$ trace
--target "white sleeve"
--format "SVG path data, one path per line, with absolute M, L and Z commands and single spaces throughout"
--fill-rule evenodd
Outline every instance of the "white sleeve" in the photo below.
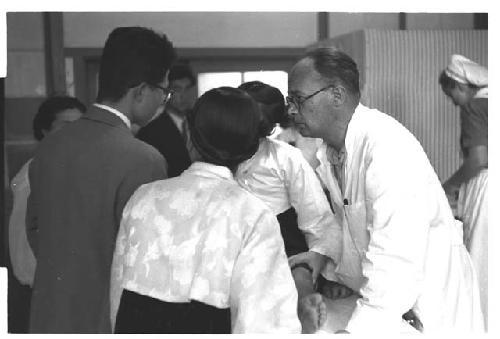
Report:
M 243 240 L 242 249 L 235 263 L 231 280 L 230 303 L 232 323 L 232 333 L 301 333 L 301 327 L 297 314 L 297 291 L 289 267 L 277 221 L 275 217 L 271 212 L 267 210 L 255 219 L 255 224 L 247 226 L 251 228 Z
M 11 186 L 13 197 L 13 204 L 11 214 L 9 220 L 9 251 L 13 273 L 22 284 L 32 286 L 33 282 L 36 265 L 36 260 L 27 239 L 26 226 L 27 203 L 30 193 L 30 186 L 28 176 L 29 161 L 21 169 L 12 181 Z
M 366 281 L 359 291 L 362 296 L 359 300 L 346 329 L 351 333 L 399 332 L 405 324 L 401 320 L 403 314 L 412 308 L 421 289 L 426 249 L 432 210 L 432 197 L 427 193 L 429 186 L 435 184 L 429 181 L 427 159 L 421 148 L 417 148 L 414 143 L 405 143 L 401 140 L 401 144 L 393 147 L 377 147 L 371 154 L 371 160 L 367 163 L 365 180 L 366 208 L 367 220 L 373 220 L 372 224 L 366 225 L 370 238 L 367 250 L 362 261 L 362 273 Z
M 286 161 L 283 161 L 285 178 L 291 204 L 295 208 L 298 218 L 298 224 L 299 228 L 304 234 L 310 251 L 316 252 L 331 257 L 337 264 L 340 255 L 342 234 L 341 226 L 334 217 L 326 196 L 319 180 L 312 168 L 302 155 L 299 150 L 292 149 Z

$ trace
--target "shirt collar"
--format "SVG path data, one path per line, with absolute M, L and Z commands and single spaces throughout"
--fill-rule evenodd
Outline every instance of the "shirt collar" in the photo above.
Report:
M 117 109 L 110 107 L 109 106 L 97 103 L 94 103 L 94 106 L 106 110 L 111 113 L 119 117 L 125 124 L 130 130 L 131 128 L 131 123 L 129 118 L 119 111 Z
M 182 132 L 183 128 L 183 124 L 185 119 L 184 119 L 181 117 L 172 112 L 167 110 L 167 112 L 171 118 L 178 129 Z
M 368 108 L 360 103 L 359 103 L 355 110 L 347 127 L 346 136 L 343 148 L 338 153 L 334 148 L 327 145 L 325 141 L 319 146 L 316 153 L 316 157 L 322 165 L 328 162 L 334 165 L 342 165 L 347 157 L 347 153 L 352 151 L 352 146 L 354 135 L 353 129 L 355 131 L 357 121 L 364 111 L 368 110 Z
M 345 161 L 346 155 L 346 151 L 345 146 L 338 152 L 335 148 L 328 145 L 327 144 L 326 152 L 327 158 L 332 165 L 342 165 Z
M 190 166 L 187 171 L 196 174 L 204 176 L 213 177 L 218 177 L 223 179 L 234 180 L 234 177 L 232 173 L 228 168 L 224 166 L 220 166 L 204 162 L 197 161 Z

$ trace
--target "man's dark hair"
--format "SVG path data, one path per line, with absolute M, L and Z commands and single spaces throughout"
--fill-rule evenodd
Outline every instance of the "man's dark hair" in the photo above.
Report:
M 168 78 L 170 83 L 171 82 L 177 80 L 186 78 L 190 80 L 192 86 L 196 85 L 197 82 L 192 70 L 190 66 L 187 62 L 183 62 L 181 61 L 171 66 Z
M 33 131 L 35 139 L 39 141 L 44 138 L 43 130 L 48 131 L 51 129 L 52 124 L 56 118 L 58 113 L 68 109 L 77 109 L 83 113 L 87 112 L 84 104 L 74 97 L 59 95 L 47 98 L 39 107 L 33 121 Z
M 150 29 L 142 27 L 120 27 L 113 30 L 108 37 L 106 41 L 101 59 L 99 73 L 97 102 L 101 102 L 104 100 L 117 101 L 124 96 L 129 89 L 144 83 L 151 85 L 156 85 L 162 82 L 168 70 L 176 58 L 176 54 L 172 44 L 164 34 L 157 33 Z
M 311 58 L 315 69 L 322 77 L 333 85 L 340 83 L 353 95 L 360 96 L 359 81 L 359 73 L 356 62 L 347 54 L 335 48 L 329 47 L 318 47 L 307 52 L 306 57 Z
M 259 81 L 252 81 L 241 84 L 238 88 L 245 90 L 255 100 L 260 104 L 264 106 L 262 110 L 263 116 L 261 131 L 261 136 L 267 136 L 271 134 L 276 124 L 284 124 L 287 120 L 287 114 L 285 106 L 285 100 L 283 95 L 279 89 Z

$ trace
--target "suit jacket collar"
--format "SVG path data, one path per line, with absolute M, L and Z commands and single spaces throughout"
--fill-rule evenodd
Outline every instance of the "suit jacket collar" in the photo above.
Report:
M 89 109 L 87 113 L 81 118 L 98 122 L 103 123 L 115 127 L 123 129 L 131 133 L 131 131 L 123 121 L 120 117 L 108 111 L 98 107 L 92 105 Z

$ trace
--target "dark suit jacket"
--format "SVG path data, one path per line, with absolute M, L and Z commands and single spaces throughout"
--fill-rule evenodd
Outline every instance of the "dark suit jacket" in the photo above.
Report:
M 123 208 L 132 194 L 140 185 L 167 177 L 164 160 L 157 150 L 135 138 L 120 118 L 100 108 L 92 107 L 84 117 L 47 137 L 40 143 L 30 168 L 31 194 L 28 203 L 27 231 L 30 244 L 34 250 L 37 260 L 31 308 L 30 331 L 34 333 L 110 333 L 109 285 L 111 263 Z
M 144 127 L 140 129 L 136 137 L 155 147 L 164 157 L 168 165 L 168 177 L 174 177 L 179 175 L 190 166 L 191 162 L 188 151 L 186 147 L 184 139 L 169 114 L 165 111 L 157 118 Z

